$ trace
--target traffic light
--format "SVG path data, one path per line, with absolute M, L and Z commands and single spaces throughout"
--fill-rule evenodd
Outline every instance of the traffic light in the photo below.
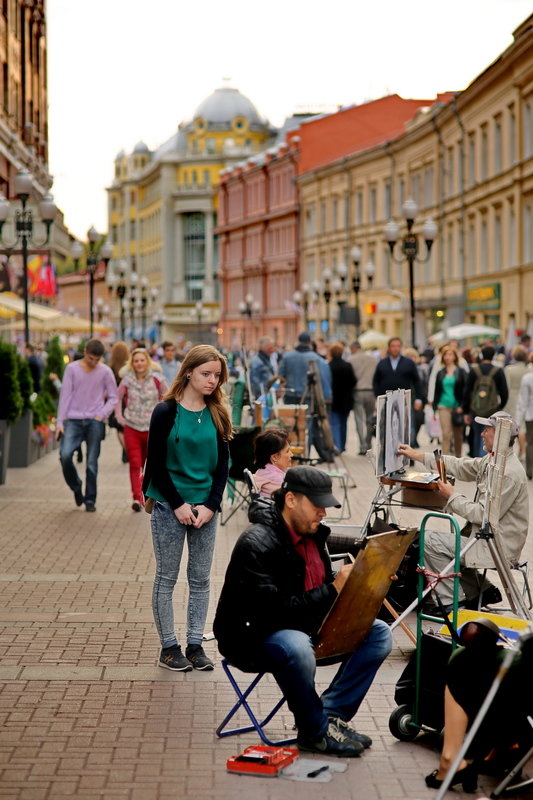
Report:
M 366 315 L 371 315 L 377 312 L 377 304 L 375 303 L 368 302 L 366 303 L 365 304 L 365 311 Z

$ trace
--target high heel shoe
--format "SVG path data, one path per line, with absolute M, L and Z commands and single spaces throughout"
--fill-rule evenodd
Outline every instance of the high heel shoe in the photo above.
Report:
M 458 784 L 462 784 L 463 790 L 466 793 L 472 793 L 476 791 L 477 787 L 477 780 L 478 776 L 473 764 L 468 764 L 466 767 L 456 772 L 450 784 L 450 788 Z M 426 786 L 429 788 L 440 788 L 443 782 L 443 780 L 437 778 L 438 768 L 425 777 Z

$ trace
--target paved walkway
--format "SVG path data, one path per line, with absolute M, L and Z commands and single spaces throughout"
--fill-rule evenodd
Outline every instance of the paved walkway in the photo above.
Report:
M 412 648 L 402 632 L 396 633 L 394 651 L 380 672 L 358 716 L 358 727 L 374 737 L 373 748 L 327 784 L 300 783 L 227 774 L 224 761 L 247 744 L 258 743 L 254 735 L 218 741 L 213 731 L 233 700 L 219 665 L 213 672 L 171 673 L 155 666 L 159 648 L 151 613 L 150 599 L 153 564 L 148 515 L 130 512 L 127 466 L 121 464 L 116 440 L 113 433 L 105 441 L 100 462 L 99 492 L 96 515 L 77 509 L 60 473 L 56 451 L 26 469 L 9 469 L 6 484 L 0 487 L 1 550 L 0 581 L 0 756 L 1 760 L 0 799 L 5 800 L 55 800 L 62 797 L 148 800 L 256 798 L 260 800 L 331 798 L 370 800 L 377 798 L 423 798 L 435 796 L 424 785 L 423 776 L 436 766 L 435 743 L 423 735 L 413 743 L 399 743 L 388 732 L 388 719 L 393 706 L 394 685 Z M 367 459 L 355 456 L 346 460 L 359 486 L 351 490 L 352 522 L 362 522 L 377 486 Z M 213 574 L 210 621 L 231 549 L 245 521 L 241 512 L 219 531 Z M 177 623 L 182 630 L 184 618 L 184 581 L 180 581 L 175 600 Z M 271 680 L 261 685 L 260 703 L 266 710 L 277 689 Z M 277 730 L 293 725 L 290 713 L 280 715 Z M 215 642 L 206 643 L 208 655 L 217 658 Z M 481 785 L 488 794 L 492 782 L 485 778 Z M 330 671 L 319 670 L 319 679 L 326 681 Z M 533 560 L 532 542 L 526 553 Z

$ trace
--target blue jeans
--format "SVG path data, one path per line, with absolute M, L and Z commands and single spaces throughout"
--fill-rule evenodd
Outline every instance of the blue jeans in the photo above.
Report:
M 347 422 L 350 411 L 342 412 L 330 410 L 330 418 L 332 434 L 334 443 L 340 453 L 344 452 L 346 448 L 347 428 Z
M 201 644 L 208 610 L 210 583 L 210 575 L 217 525 L 217 515 L 199 529 L 180 524 L 168 503 L 156 501 L 151 517 L 151 527 L 156 566 L 156 570 L 152 598 L 152 605 L 155 622 L 162 647 L 166 648 L 178 644 L 174 628 L 174 618 L 172 598 L 175 585 L 177 581 L 184 544 L 186 538 L 188 550 L 187 575 L 189 587 L 187 611 L 187 644 Z
M 65 480 L 71 490 L 75 491 L 82 487 L 82 482 L 73 463 L 73 455 L 85 440 L 87 446 L 86 461 L 86 476 L 84 502 L 96 502 L 97 486 L 98 460 L 100 452 L 101 442 L 105 436 L 105 423 L 99 420 L 88 418 L 86 419 L 67 419 L 64 423 L 64 433 L 60 446 L 60 460 Z
M 258 658 L 260 668 L 273 674 L 294 716 L 300 737 L 312 741 L 320 738 L 326 731 L 328 724 L 328 716 L 336 716 L 348 722 L 355 715 L 369 688 L 380 665 L 390 652 L 392 645 L 392 637 L 388 624 L 376 619 L 366 638 L 356 651 L 339 658 L 340 666 L 331 684 L 319 698 L 315 686 L 316 659 L 313 646 L 309 636 L 301 631 L 286 629 L 277 631 L 266 638 Z

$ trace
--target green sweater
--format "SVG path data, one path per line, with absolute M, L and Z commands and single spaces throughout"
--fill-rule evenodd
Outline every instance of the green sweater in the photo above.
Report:
M 216 429 L 207 406 L 202 412 L 192 412 L 178 404 L 176 416 L 167 441 L 166 467 L 177 490 L 185 502 L 192 504 L 202 504 L 207 500 L 212 484 L 218 458 Z M 150 481 L 146 495 L 165 503 L 165 498 Z

